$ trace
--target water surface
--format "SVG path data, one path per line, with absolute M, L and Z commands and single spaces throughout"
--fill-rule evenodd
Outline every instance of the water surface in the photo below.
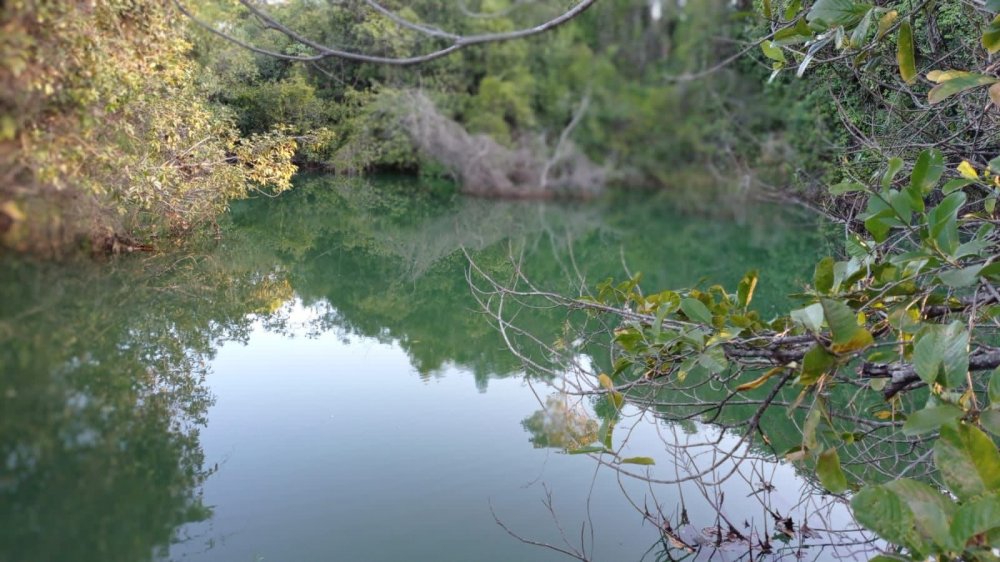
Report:
M 775 531 L 755 492 L 763 479 L 782 483 L 770 504 L 815 527 L 847 525 L 843 511 L 809 503 L 814 486 L 790 465 L 762 460 L 747 464 L 747 474 L 710 493 L 695 484 L 655 487 L 619 475 L 584 455 L 566 455 L 567 446 L 593 430 L 594 402 L 560 395 L 539 376 L 529 376 L 472 297 L 467 281 L 468 255 L 498 278 L 513 272 L 512 259 L 539 285 L 559 292 L 640 270 L 648 287 L 685 287 L 706 279 L 733 287 L 748 268 L 762 273 L 755 306 L 768 315 L 784 304 L 783 295 L 800 287 L 823 246 L 816 223 L 773 207 L 746 207 L 720 218 L 684 215 L 657 197 L 638 195 L 584 205 L 492 202 L 441 196 L 422 186 L 306 178 L 290 195 L 239 203 L 223 224 L 223 238 L 103 264 L 56 265 L 6 260 L 0 280 L 0 561 L 281 560 L 566 560 L 557 549 L 575 551 L 595 560 L 659 560 L 665 547 L 644 510 L 678 517 L 682 508 L 697 527 L 717 524 L 721 490 L 725 511 L 749 529 Z M 658 469 L 689 470 L 662 441 L 712 433 L 711 427 L 670 425 L 627 404 L 618 431 L 628 453 L 655 457 Z M 562 332 L 564 311 L 525 311 L 518 321 L 554 342 Z M 783 542 L 786 555 L 808 541 L 798 537 Z M 503 526 L 523 538 L 556 547 L 531 546 L 510 536 Z M 812 548 L 807 557 L 822 559 L 831 553 Z

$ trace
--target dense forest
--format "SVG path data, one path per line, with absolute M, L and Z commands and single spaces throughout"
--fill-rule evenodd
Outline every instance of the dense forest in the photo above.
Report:
M 235 201 L 291 191 L 294 176 L 399 174 L 413 179 L 414 192 L 497 199 L 573 201 L 588 205 L 618 191 L 641 197 L 668 196 L 692 212 L 725 217 L 751 198 L 810 209 L 833 227 L 836 249 L 818 244 L 803 287 L 775 315 L 754 309 L 754 295 L 772 294 L 767 274 L 752 270 L 727 289 L 712 279 L 687 288 L 648 287 L 640 275 L 549 291 L 532 283 L 531 266 L 500 280 L 449 246 L 440 285 L 469 285 L 485 317 L 461 317 L 462 335 L 499 330 L 509 351 L 478 358 L 509 374 L 520 365 L 562 380 L 584 346 L 597 346 L 606 355 L 566 385 L 597 400 L 600 419 L 558 447 L 636 476 L 629 465 L 652 465 L 646 457 L 623 458 L 611 443 L 623 404 L 641 405 L 667 421 L 713 423 L 739 438 L 726 460 L 744 445 L 794 463 L 832 496 L 849 502 L 857 522 L 886 542 L 877 560 L 996 560 L 1000 539 L 1000 379 L 997 200 L 1000 195 L 1000 81 L 994 56 L 1000 49 L 1000 2 L 993 0 L 757 0 L 542 2 L 523 0 L 376 2 L 372 0 L 200 3 L 139 0 L 40 2 L 13 0 L 0 11 L 0 255 L 66 259 L 141 251 L 168 252 L 193 240 L 225 237 L 220 221 L 271 223 L 271 216 L 228 211 Z M 351 316 L 353 329 L 372 336 L 406 304 L 365 300 L 371 284 L 344 282 L 354 292 L 336 307 Z M 354 267 L 344 254 L 290 267 L 300 298 L 321 300 L 334 273 Z M 699 546 L 647 512 L 675 550 L 693 552 Z M 519 320 L 509 303 L 559 317 L 533 325 Z M 340 239 L 369 228 L 343 216 L 349 226 L 323 236 Z M 536 445 L 554 446 L 537 432 L 543 416 L 526 419 Z M 288 218 L 324 211 L 299 198 Z M 425 341 L 436 338 L 421 318 L 408 328 Z M 429 345 L 420 361 L 436 367 L 447 361 Z M 405 195 L 370 192 L 367 196 L 407 206 Z M 191 468 L 185 486 L 192 487 L 207 476 Z M 659 240 L 629 242 L 651 254 Z M 768 539 L 747 539 L 751 553 Z M 460 248 L 476 236 L 467 225 Z M 202 511 L 166 519 L 206 518 Z M 459 362 L 477 364 L 475 350 Z M 539 277 L 547 264 L 530 263 Z
M 15 4 L 5 9 L 2 64 L 4 247 L 49 254 L 90 246 L 98 251 L 142 247 L 212 221 L 228 202 L 258 191 L 274 193 L 287 189 L 295 166 L 344 174 L 396 170 L 454 183 L 462 193 L 510 198 L 593 197 L 607 187 L 670 189 L 696 194 L 723 185 L 735 190 L 758 181 L 788 186 L 788 178 L 817 171 L 806 160 L 818 160 L 827 147 L 812 131 L 819 120 L 797 81 L 766 92 L 766 74 L 752 56 L 697 80 L 685 77 L 732 55 L 737 49 L 719 36 L 747 34 L 749 27 L 721 2 L 700 2 L 682 9 L 668 2 L 654 20 L 644 3 L 601 2 L 572 24 L 525 40 L 473 47 L 414 68 L 336 60 L 302 63 L 256 53 L 200 29 L 165 2 L 62 3 L 49 7 Z M 423 42 L 358 0 L 322 9 L 309 2 L 288 2 L 272 7 L 276 16 L 312 39 L 395 56 L 420 50 Z M 552 6 L 484 6 L 472 16 L 468 6 L 414 3 L 405 15 L 433 14 L 434 24 L 474 34 L 505 31 L 552 14 Z M 231 35 L 277 53 L 297 53 L 305 48 L 281 34 L 262 29 L 253 14 L 205 5 L 199 17 L 225 21 Z

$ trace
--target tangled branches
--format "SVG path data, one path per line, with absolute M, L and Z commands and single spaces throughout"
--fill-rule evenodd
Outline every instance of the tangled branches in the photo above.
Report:
M 924 199 L 939 198 L 938 183 L 945 176 L 942 154 L 936 150 L 922 153 L 907 183 L 895 178 L 902 165 L 890 163 L 879 190 L 858 184 L 839 188 L 863 192 L 869 198 L 863 221 L 870 237 L 849 235 L 844 261 L 826 257 L 816 264 L 811 287 L 792 297 L 801 305 L 768 321 L 750 306 L 760 279 L 756 271 L 748 272 L 733 293 L 720 286 L 648 294 L 641 289 L 639 274 L 617 284 L 603 281 L 592 292 L 581 282 L 577 298 L 536 288 L 514 261 L 514 275 L 505 283 L 491 277 L 473 264 L 469 278 L 484 310 L 488 311 L 510 348 L 522 358 L 528 369 L 545 374 L 563 395 L 598 397 L 610 406 L 595 443 L 576 448 L 623 475 L 662 485 L 697 481 L 708 488 L 722 486 L 739 472 L 740 460 L 749 455 L 797 463 L 818 487 L 846 500 L 848 492 L 860 523 L 918 557 L 927 552 L 972 552 L 984 544 L 959 523 L 946 540 L 928 530 L 912 535 L 893 534 L 898 524 L 921 520 L 917 507 L 903 509 L 901 519 L 876 510 L 887 496 L 905 505 L 915 505 L 930 495 L 948 522 L 957 510 L 978 509 L 972 499 L 1000 487 L 1000 481 L 978 480 L 970 488 L 956 474 L 985 474 L 1000 466 L 1000 454 L 987 432 L 1000 436 L 1000 375 L 988 373 L 1000 366 L 1000 267 L 992 213 L 970 203 L 965 190 L 985 189 L 996 177 L 991 171 L 980 173 L 968 162 L 958 168 L 962 177 L 945 182 L 944 195 L 936 205 Z M 621 454 L 611 436 L 616 417 L 627 406 L 674 424 L 708 424 L 719 432 L 692 431 L 706 438 L 695 446 L 713 450 L 713 462 L 681 477 L 657 477 L 632 470 L 630 464 L 649 464 Z M 566 314 L 566 331 L 556 340 L 521 329 L 517 318 L 525 309 L 560 309 Z M 958 501 L 938 491 L 949 488 Z

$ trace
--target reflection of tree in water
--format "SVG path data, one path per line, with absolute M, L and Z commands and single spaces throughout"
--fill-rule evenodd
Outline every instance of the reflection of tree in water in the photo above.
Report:
M 662 414 L 629 404 L 620 409 L 605 395 L 595 399 L 591 409 L 583 407 L 582 397 L 557 393 L 547 397 L 542 408 L 521 422 L 536 447 L 549 447 L 573 454 L 588 453 L 597 461 L 600 469 L 614 472 L 623 498 L 637 510 L 645 527 L 652 525 L 650 556 L 657 560 L 866 560 L 877 551 L 878 542 L 853 524 L 844 501 L 825 492 L 808 479 L 794 479 L 795 469 L 777 462 L 774 452 L 740 442 L 738 436 L 723 428 L 691 421 L 667 421 Z M 543 545 L 582 560 L 591 560 L 587 540 L 563 537 L 563 542 Z M 526 543 L 540 545 L 529 534 L 521 534 L 498 520 L 507 532 Z M 556 526 L 567 524 L 566 515 L 555 512 L 549 497 L 547 503 Z
M 850 480 L 876 479 L 901 473 L 928 478 L 927 447 L 918 441 L 901 439 L 894 424 L 857 417 L 859 411 L 886 406 L 858 398 L 855 386 L 844 384 L 826 389 L 815 403 L 803 401 L 800 388 L 745 384 L 761 375 L 748 367 L 737 366 L 715 374 L 694 370 L 653 377 L 650 364 L 619 361 L 627 344 L 618 339 L 636 311 L 624 308 L 618 323 L 598 314 L 580 314 L 597 301 L 572 299 L 539 289 L 526 276 L 506 285 L 477 268 L 475 281 L 481 305 L 513 342 L 530 342 L 526 348 L 512 343 L 511 352 L 522 357 L 526 369 L 547 373 L 554 388 L 580 398 L 589 396 L 596 401 L 591 420 L 601 426 L 589 443 L 572 443 L 573 452 L 589 454 L 602 469 L 614 471 L 619 480 L 641 483 L 639 492 L 620 486 L 628 502 L 660 532 L 654 549 L 665 559 L 754 559 L 766 553 L 768 559 L 867 559 L 878 552 L 878 538 L 860 528 L 849 513 L 846 494 L 828 494 L 815 478 L 815 461 L 797 464 L 783 463 L 804 447 L 822 451 L 820 439 L 843 440 L 841 461 Z M 568 327 L 554 346 L 545 343 L 550 336 L 520 323 L 510 311 L 532 308 L 563 310 Z M 557 548 L 585 560 L 584 547 L 566 543 Z M 785 383 L 793 374 L 788 370 L 776 370 L 759 380 L 773 376 Z M 547 419 L 549 401 L 529 419 Z M 609 407 L 610 403 L 625 404 L 622 409 Z M 573 346 L 559 344 L 571 339 Z
M 206 467 L 198 438 L 212 400 L 204 383 L 208 362 L 221 340 L 246 339 L 255 311 L 266 311 L 291 295 L 271 276 L 223 269 L 211 258 L 160 256 L 143 261 L 124 261 L 108 265 L 76 264 L 72 267 L 8 262 L 0 276 L 0 451 L 0 561 L 125 561 L 149 559 L 157 549 L 165 552 L 179 525 L 208 518 L 212 511 L 200 501 L 200 486 L 213 469 Z
M 811 230 L 779 228 L 773 215 L 768 221 L 716 222 L 678 215 L 646 196 L 581 205 L 496 202 L 456 198 L 423 191 L 411 181 L 402 186 L 321 177 L 300 179 L 296 191 L 276 200 L 234 206 L 235 237 L 275 258 L 305 305 L 319 305 L 327 311 L 316 323 L 322 328 L 398 343 L 421 375 L 429 377 L 451 363 L 473 372 L 478 386 L 485 388 L 489 378 L 522 372 L 520 362 L 510 355 L 502 339 L 481 314 L 466 281 L 468 263 L 463 248 L 474 254 L 478 263 L 499 275 L 511 273 L 510 252 L 523 257 L 523 268 L 548 286 L 576 292 L 581 274 L 588 282 L 621 273 L 624 261 L 631 269 L 644 272 L 651 283 L 695 282 L 701 274 L 738 279 L 746 267 L 783 264 L 773 268 L 772 283 L 757 298 L 773 301 L 783 288 L 792 286 L 789 263 L 811 259 L 815 237 Z M 533 311 L 519 319 L 540 333 L 558 333 L 564 319 L 558 314 Z
M 522 421 L 522 426 L 530 435 L 530 442 L 537 448 L 548 447 L 562 449 L 574 449 L 590 444 L 597 440 L 598 424 L 586 411 L 577 406 L 572 405 L 567 398 L 553 395 L 546 399 L 545 407 Z
M 401 190 L 322 184 L 307 185 L 279 200 L 237 205 L 223 241 L 193 255 L 170 253 L 100 265 L 55 266 L 8 262 L 0 272 L 0 556 L 0 562 L 19 560 L 82 560 L 142 560 L 168 545 L 179 525 L 210 516 L 199 497 L 199 487 L 211 471 L 204 463 L 197 436 L 212 400 L 205 388 L 206 365 L 222 340 L 245 341 L 255 320 L 278 332 L 287 328 L 282 306 L 295 295 L 323 312 L 312 328 L 390 340 L 403 347 L 420 373 L 429 375 L 452 363 L 472 371 L 481 387 L 492 377 L 522 372 L 522 366 L 477 307 L 467 285 L 465 248 L 475 250 L 477 261 L 502 275 L 511 273 L 510 251 L 546 282 L 572 288 L 577 272 L 595 278 L 621 271 L 623 257 L 607 247 L 621 242 L 626 263 L 649 272 L 653 281 L 696 267 L 682 237 L 714 238 L 695 221 L 665 220 L 645 203 L 586 207 L 475 202 Z M 567 409 L 564 421 L 536 420 L 546 436 L 535 444 L 584 441 L 594 429 Z M 767 254 L 774 239 L 754 240 L 740 231 L 717 239 L 734 261 L 748 252 Z M 563 316 L 544 312 L 520 316 L 522 324 L 541 334 L 560 334 Z M 797 247 L 795 239 L 777 256 L 786 261 Z

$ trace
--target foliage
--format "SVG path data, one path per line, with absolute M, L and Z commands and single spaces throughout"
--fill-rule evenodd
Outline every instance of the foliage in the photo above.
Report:
M 236 110 L 244 133 L 264 130 L 278 123 L 289 125 L 294 134 L 308 137 L 320 126 L 331 132 L 321 148 L 300 155 L 301 161 L 344 172 L 384 169 L 425 172 L 438 170 L 433 155 L 423 154 L 402 131 L 398 92 L 417 89 L 428 94 L 446 117 L 456 120 L 471 134 L 486 134 L 505 146 L 533 145 L 541 138 L 551 149 L 585 98 L 590 102 L 570 137 L 591 159 L 616 169 L 615 182 L 633 187 L 670 187 L 698 192 L 733 180 L 721 168 L 753 160 L 783 173 L 789 166 L 782 158 L 791 152 L 778 136 L 764 146 L 752 140 L 755 133 L 773 129 L 780 115 L 778 104 L 759 103 L 760 81 L 741 79 L 738 72 L 724 70 L 698 83 L 664 80 L 664 76 L 684 75 L 732 54 L 732 46 L 711 42 L 710 35 L 741 29 L 741 25 L 725 23 L 730 9 L 726 1 L 694 2 L 683 8 L 666 4 L 661 19 L 651 19 L 647 2 L 616 0 L 599 2 L 570 25 L 528 40 L 474 47 L 414 69 L 332 61 L 303 65 L 252 54 L 208 35 L 199 40 L 199 60 L 222 76 L 215 98 Z M 267 7 L 276 18 L 317 42 L 392 56 L 429 49 L 427 42 L 356 0 L 326 5 L 298 0 Z M 503 32 L 545 18 L 556 7 L 512 1 L 460 4 L 423 0 L 409 4 L 384 3 L 415 21 L 463 33 Z M 211 5 L 201 8 L 208 18 L 228 21 L 235 36 L 272 51 L 295 54 L 301 46 L 279 34 L 263 34 L 256 19 L 246 13 Z M 704 162 L 720 168 L 714 178 L 703 173 Z M 699 169 L 681 178 L 675 168 Z
M 747 34 L 762 45 L 758 53 L 773 69 L 771 79 L 785 88 L 812 91 L 790 106 L 793 111 L 809 108 L 820 116 L 825 135 L 817 136 L 811 128 L 792 129 L 802 146 L 816 146 L 817 141 L 835 143 L 834 161 L 819 167 L 830 181 L 870 176 L 885 161 L 898 156 L 913 163 L 920 151 L 931 146 L 943 151 L 946 162 L 957 162 L 966 159 L 982 168 L 999 151 L 995 112 L 982 109 L 990 100 L 986 87 L 994 83 L 989 60 L 994 15 L 978 5 L 958 2 L 905 2 L 887 1 L 871 3 L 849 0 L 808 2 L 757 2 L 756 23 Z M 792 73 L 807 80 L 796 86 Z
M 760 424 L 782 402 L 800 427 L 800 441 L 783 453 L 788 460 L 814 467 L 820 484 L 837 495 L 856 489 L 852 502 L 858 521 L 897 547 L 891 557 L 990 560 L 1000 540 L 996 498 L 998 462 L 994 370 L 1000 366 L 995 329 L 1000 302 L 995 215 L 999 165 L 993 103 L 987 91 L 998 80 L 987 71 L 984 53 L 968 43 L 971 32 L 941 33 L 945 29 L 965 30 L 985 17 L 972 6 L 937 8 L 935 3 L 872 5 L 846 0 L 819 0 L 810 3 L 760 4 L 760 14 L 770 23 L 760 51 L 773 63 L 773 79 L 791 67 L 798 75 L 849 72 L 851 88 L 835 93 L 834 103 L 854 146 L 836 171 L 844 180 L 830 187 L 830 194 L 848 203 L 831 205 L 831 212 L 846 225 L 842 257 L 825 257 L 816 263 L 813 279 L 796 308 L 767 321 L 750 307 L 761 279 L 751 270 L 733 293 L 720 286 L 654 293 L 642 292 L 638 275 L 619 283 L 606 282 L 577 300 L 527 292 L 520 294 L 590 311 L 595 317 L 617 316 L 607 336 L 611 342 L 608 374 L 594 373 L 595 394 L 624 392 L 626 399 L 658 407 L 665 417 L 719 421 L 733 418 L 726 404 L 745 397 L 753 406 L 733 428 L 743 442 L 772 443 Z M 704 407 L 674 397 L 721 387 L 725 396 Z M 920 51 L 942 49 L 954 39 L 949 55 L 920 63 Z M 986 27 L 981 46 L 993 51 L 992 27 Z M 934 467 L 922 464 L 933 451 Z
M 133 245 L 165 232 L 185 230 L 195 223 L 213 219 L 232 200 L 259 189 L 287 190 L 294 169 L 289 163 L 296 141 L 273 130 L 258 131 L 259 135 L 241 138 L 225 111 L 209 103 L 198 83 L 205 74 L 189 57 L 190 45 L 168 1 L 71 3 L 43 4 L 28 2 L 6 3 L 0 21 L 0 118 L 3 134 L 0 138 L 0 210 L 0 234 L 4 247 L 56 254 L 85 238 L 97 251 Z

